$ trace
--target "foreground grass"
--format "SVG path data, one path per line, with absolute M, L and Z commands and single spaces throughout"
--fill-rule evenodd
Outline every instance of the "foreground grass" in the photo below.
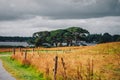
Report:
M 11 55 L 13 53 L 11 52 L 0 52 L 1 57 L 3 55 Z
M 36 69 L 34 69 L 34 68 L 30 66 L 26 66 L 21 64 L 15 60 L 14 61 L 9 58 L 11 57 L 5 56 L 1 56 L 0 59 L 2 60 L 3 64 L 7 71 L 11 73 L 16 79 L 17 80 L 46 80 L 43 78 L 43 74 L 36 71 Z
M 35 49 L 34 53 L 33 55 L 32 49 L 28 51 L 27 52 L 27 61 L 28 59 L 31 63 L 31 65 L 33 65 L 39 69 L 36 70 L 39 70 L 45 74 L 50 76 L 50 79 L 45 79 L 48 80 L 52 80 L 53 72 L 54 61 L 53 60 L 56 55 L 59 57 L 58 62 L 57 80 L 78 80 L 79 75 L 81 75 L 82 79 L 80 80 L 90 80 L 88 77 L 92 77 L 94 79 L 90 79 L 93 80 L 120 80 L 120 42 L 116 42 L 114 43 L 110 43 L 100 44 L 92 46 L 68 47 L 50 48 L 45 48 Z M 6 58 L 7 58 L 6 62 L 9 62 L 9 66 L 10 65 L 14 63 L 15 66 L 10 67 L 10 70 L 15 68 L 15 69 L 12 74 L 18 78 L 17 80 L 43 80 L 43 74 L 37 73 L 36 73 L 35 69 L 32 68 L 28 66 L 24 66 L 16 61 L 12 61 L 7 57 L 4 56 L 3 59 L 4 62 Z M 18 51 L 13 57 L 18 60 L 22 62 L 21 56 L 22 57 L 24 57 L 25 56 L 20 54 L 22 53 Z M 92 64 L 93 66 L 93 73 L 94 74 L 90 75 L 91 72 L 90 71 L 92 68 Z M 64 75 L 66 71 L 67 77 L 67 79 L 64 79 Z M 65 69 L 63 69 L 63 64 L 66 64 L 65 65 Z M 64 63 L 61 60 L 62 57 L 64 59 Z M 91 62 L 93 59 L 93 65 Z M 26 71 L 31 71 L 33 72 L 26 72 Z M 8 65 L 8 63 L 5 64 Z M 80 71 L 79 69 L 80 67 Z M 11 70 L 10 72 L 12 72 Z M 62 53 L 64 54 L 61 54 Z M 20 71 L 17 71 L 18 70 Z

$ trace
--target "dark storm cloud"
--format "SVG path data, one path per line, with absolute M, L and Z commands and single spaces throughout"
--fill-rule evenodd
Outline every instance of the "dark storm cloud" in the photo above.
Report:
M 38 2 L 40 2 L 44 5 L 42 7 L 44 8 L 40 11 L 42 11 L 41 14 L 41 15 L 46 16 L 53 18 L 57 18 L 60 19 L 58 18 L 65 19 L 70 19 L 73 18 L 71 19 L 89 18 L 99 17 L 108 16 L 119 16 L 120 14 L 120 10 L 119 5 L 120 7 L 119 0 L 59 0 L 61 1 L 56 0 L 58 1 L 54 0 L 51 1 L 45 0 L 41 1 Z M 45 5 L 48 4 L 47 6 Z
M 23 18 L 25 17 L 26 18 L 30 16 L 41 16 L 49 18 L 58 19 L 73 19 L 90 18 L 98 17 L 109 16 L 120 16 L 120 1 L 118 0 L 0 0 L 0 20 L 9 20 Z
M 38 9 L 39 7 L 36 2 L 35 2 L 32 0 L 0 0 L 0 20 L 5 20 L 20 19 L 25 19 L 27 16 L 29 18 L 31 16 L 37 15 L 35 14 L 39 12 L 36 12 L 40 10 Z
M 33 36 L 31 35 L 35 32 L 47 30 L 52 30 L 56 29 L 65 28 L 73 26 L 76 26 L 81 27 L 88 30 L 91 33 L 101 33 L 108 32 L 112 34 L 120 34 L 120 0 L 0 0 L 0 37 L 1 35 L 6 36 Z

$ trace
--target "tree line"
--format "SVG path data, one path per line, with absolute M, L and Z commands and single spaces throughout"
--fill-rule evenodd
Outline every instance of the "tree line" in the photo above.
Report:
M 98 43 L 102 43 L 111 42 L 115 42 L 120 41 L 120 35 L 116 34 L 117 35 L 112 35 L 108 33 L 103 33 L 105 34 L 91 34 L 86 37 L 86 42 L 93 42 L 94 41 Z
M 92 42 L 99 43 L 104 43 L 109 42 L 120 41 L 120 37 L 119 33 L 118 35 L 112 35 L 108 33 L 98 34 L 89 34 L 91 33 L 87 30 L 79 27 L 71 27 L 64 29 L 60 29 L 49 31 L 41 31 L 33 33 L 33 36 L 31 37 L 10 37 L 0 36 L 0 41 L 5 42 L 9 41 L 12 42 L 28 42 L 29 44 L 33 44 L 37 47 L 42 46 L 57 46 L 55 47 L 59 46 L 63 46 L 62 42 L 63 43 L 66 43 L 66 46 L 77 46 L 77 43 L 80 41 L 84 41 L 88 43 L 94 43 Z
M 100 43 L 111 42 L 116 41 L 120 41 L 120 35 L 112 35 L 108 33 L 100 34 L 89 34 L 91 33 L 87 30 L 79 27 L 72 27 L 65 29 L 61 29 L 50 31 L 45 31 L 35 32 L 33 35 L 33 41 L 30 41 L 36 45 L 34 46 L 44 46 L 45 42 L 46 44 L 50 44 L 52 46 L 57 46 L 55 47 L 60 46 L 62 46 L 62 43 L 67 43 L 66 47 L 67 46 L 74 46 L 72 45 L 76 46 L 78 41 L 83 41 L 91 43 L 93 42 Z

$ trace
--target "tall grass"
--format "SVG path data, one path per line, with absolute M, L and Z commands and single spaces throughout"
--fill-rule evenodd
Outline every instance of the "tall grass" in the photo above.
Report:
M 39 72 L 37 72 L 37 71 L 34 67 L 26 65 L 24 65 L 15 60 L 11 60 L 10 57 L 6 56 L 1 56 L 0 59 L 2 59 L 3 64 L 6 69 L 17 79 L 15 80 L 45 80 L 45 78 L 43 78 L 43 74 Z
M 55 64 L 54 63 L 54 56 L 58 55 L 58 65 L 57 72 L 56 77 L 57 75 L 57 80 L 94 80 L 102 80 L 106 79 L 106 80 L 110 79 L 111 76 L 111 80 L 114 79 L 118 80 L 120 79 L 119 74 L 118 72 L 117 76 L 118 75 L 116 78 L 116 73 L 115 69 L 119 69 L 119 65 L 118 59 L 119 61 L 118 54 L 120 54 L 120 42 L 118 42 L 116 43 L 100 44 L 95 46 L 77 47 L 69 47 L 51 48 L 36 48 L 33 52 L 30 48 L 28 52 L 27 50 L 27 54 L 25 49 L 23 49 L 20 51 L 16 51 L 15 55 L 12 55 L 12 58 L 17 60 L 21 63 L 24 64 L 31 65 L 38 69 L 38 71 L 45 73 L 43 75 L 48 77 L 49 79 L 53 80 L 53 69 Z M 105 67 L 106 66 L 108 66 L 110 64 L 114 65 L 112 67 L 113 70 L 111 70 Z

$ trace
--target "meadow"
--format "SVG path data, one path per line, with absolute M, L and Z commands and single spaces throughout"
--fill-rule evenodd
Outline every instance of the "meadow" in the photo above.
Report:
M 0 49 L 1 52 L 9 51 L 13 51 L 12 52 L 11 58 L 13 61 L 16 60 L 22 64 L 34 67 L 37 71 L 38 72 L 43 73 L 43 75 L 46 79 L 47 80 L 120 80 L 120 42 L 111 42 L 113 43 L 108 43 L 100 44 L 92 46 L 86 46 L 70 47 L 66 47 L 48 48 L 26 48 L 8 49 Z M 38 79 L 33 79 L 36 80 L 40 80 Z

